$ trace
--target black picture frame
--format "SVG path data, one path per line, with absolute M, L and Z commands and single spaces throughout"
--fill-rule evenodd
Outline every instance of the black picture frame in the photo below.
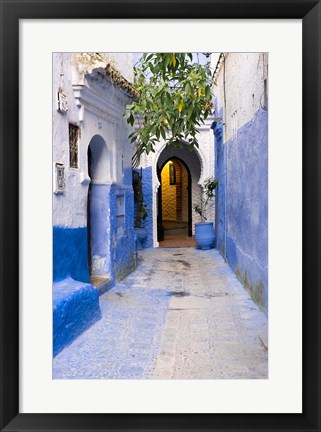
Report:
M 321 63 L 321 2 L 310 0 L 216 0 L 172 0 L 138 0 L 62 1 L 0 0 L 1 22 L 1 145 L 0 149 L 1 179 L 0 209 L 1 223 L 0 257 L 1 297 L 0 301 L 1 331 L 1 352 L 0 425 L 1 431 L 70 431 L 213 431 L 320 431 L 321 423 L 320 377 L 321 373 L 320 354 L 320 205 L 321 153 L 320 149 L 321 113 L 320 109 Z M 19 179 L 19 43 L 19 19 L 30 19 L 63 19 L 140 18 L 146 19 L 161 18 L 215 18 L 219 19 L 228 18 L 302 19 L 303 27 L 303 394 L 303 414 L 105 414 L 19 414 L 19 271 Z

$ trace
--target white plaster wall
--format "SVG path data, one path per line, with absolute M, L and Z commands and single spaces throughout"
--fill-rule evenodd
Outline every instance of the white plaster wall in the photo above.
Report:
M 224 62 L 221 62 L 216 78 L 217 86 L 214 87 L 214 91 L 218 104 L 217 108 L 218 114 L 220 110 L 224 105 L 226 99 L 226 110 L 224 119 L 225 127 L 225 142 L 234 137 L 238 129 L 253 119 L 254 115 L 260 108 L 264 101 L 264 80 L 268 75 L 268 53 L 225 53 L 225 74 L 224 71 Z M 215 69 L 217 63 L 212 63 L 212 67 Z M 225 98 L 224 95 L 224 88 L 225 90 Z
M 117 144 L 115 148 L 114 171 L 115 172 L 114 181 L 119 184 L 122 184 L 124 179 L 125 174 L 125 170 L 131 170 L 132 162 L 132 156 L 134 152 L 133 147 L 128 137 L 132 130 L 129 126 L 124 116 L 120 116 L 117 120 L 115 125 L 116 135 L 116 142 Z M 122 145 L 118 145 L 118 143 L 122 143 Z M 131 173 L 130 176 L 131 179 Z
M 132 83 L 134 79 L 133 66 L 133 53 L 102 53 L 111 64 L 116 67 L 117 70 L 120 71 L 124 78 L 125 78 L 130 82 Z
M 133 69 L 133 57 L 132 53 L 96 53 L 80 52 L 78 53 L 71 53 L 71 58 L 73 67 L 72 70 L 73 82 L 82 82 L 85 75 L 92 72 L 93 69 L 104 68 L 110 63 L 128 82 L 132 83 L 134 78 Z
M 111 85 L 105 77 L 94 73 L 91 78 L 80 72 L 78 53 L 53 53 L 53 190 L 55 190 L 55 162 L 64 164 L 65 170 L 65 189 L 63 193 L 53 194 L 53 224 L 68 227 L 82 227 L 87 225 L 87 196 L 89 183 L 87 153 L 88 146 L 93 136 L 100 135 L 106 143 L 108 157 L 103 160 L 104 167 L 101 182 L 110 183 L 114 182 L 122 184 L 123 180 L 123 171 L 122 167 L 130 169 L 131 163 L 132 147 L 129 142 L 128 137 L 130 130 L 124 118 L 125 106 L 131 101 L 121 90 Z M 79 143 L 79 167 L 75 169 L 69 167 L 69 122 L 80 126 L 81 132 Z M 67 97 L 68 111 L 64 114 L 57 111 L 57 94 L 60 86 Z M 127 59 L 129 62 L 130 56 L 123 58 L 124 68 L 128 70 Z M 88 69 L 88 64 L 83 67 L 82 72 Z
M 63 164 L 65 168 L 65 190 L 63 194 L 55 194 L 53 197 L 53 224 L 71 227 L 79 227 L 85 225 L 85 221 L 81 210 L 86 206 L 85 193 L 84 189 L 80 184 L 79 178 L 80 174 L 80 169 L 69 169 L 69 123 L 79 124 L 78 110 L 73 102 L 72 74 L 71 67 L 71 60 L 72 54 L 68 53 L 55 53 L 53 56 L 53 152 L 53 165 L 58 162 Z M 57 94 L 60 86 L 67 97 L 68 105 L 68 110 L 66 114 L 59 113 L 57 110 Z M 78 203 L 76 211 L 72 211 L 76 201 L 76 197 L 79 197 Z M 53 166 L 53 188 L 55 189 L 55 170 Z

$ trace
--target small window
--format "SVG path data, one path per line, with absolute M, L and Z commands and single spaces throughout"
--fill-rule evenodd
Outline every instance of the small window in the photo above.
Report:
M 63 94 L 61 89 L 59 89 L 58 94 L 58 104 L 57 108 L 60 113 L 65 114 L 67 113 L 68 109 L 67 98 L 65 94 Z
M 80 129 L 77 125 L 69 124 L 69 146 L 70 166 L 72 168 L 78 168 L 78 145 L 80 133 Z

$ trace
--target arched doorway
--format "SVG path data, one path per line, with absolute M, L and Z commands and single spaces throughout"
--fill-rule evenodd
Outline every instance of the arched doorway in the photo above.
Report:
M 103 138 L 99 135 L 95 135 L 91 140 L 88 149 L 88 174 L 91 180 L 88 190 L 87 215 L 88 245 L 88 261 L 91 285 L 98 287 L 104 284 L 110 277 L 110 243 L 108 234 L 110 222 L 109 219 L 109 198 L 110 186 L 107 181 L 107 175 L 109 168 L 109 160 L 107 147 Z
M 192 208 L 193 204 L 200 202 L 202 195 L 202 186 L 206 178 L 210 176 L 213 170 L 212 166 L 203 149 L 195 149 L 191 151 L 186 143 L 182 141 L 179 146 L 175 147 L 169 146 L 164 143 L 160 145 L 153 157 L 153 172 L 152 181 L 153 203 L 152 212 L 153 210 L 153 243 L 154 247 L 162 246 L 163 236 L 164 232 L 161 221 L 162 221 L 161 194 L 162 190 L 161 183 L 161 170 L 166 162 L 170 160 L 175 159 L 183 163 L 190 173 L 190 178 L 191 184 L 190 188 L 191 194 L 190 202 L 191 222 L 189 226 L 192 230 L 192 235 L 194 235 L 195 222 L 200 222 L 200 217 Z
M 164 162 L 159 170 L 159 176 L 160 186 L 158 192 L 158 206 L 159 212 L 158 216 L 159 222 L 158 239 L 160 247 L 181 246 L 192 246 L 195 244 L 192 238 L 192 209 L 191 194 L 192 190 L 191 185 L 191 174 L 189 169 L 185 162 L 177 157 L 171 157 Z

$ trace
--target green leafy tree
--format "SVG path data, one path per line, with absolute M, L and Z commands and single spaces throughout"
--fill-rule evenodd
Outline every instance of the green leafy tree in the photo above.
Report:
M 161 139 L 165 140 L 167 144 L 176 147 L 182 146 L 182 142 L 188 144 L 190 151 L 199 146 L 197 138 L 198 131 L 197 129 L 212 112 L 213 107 L 211 90 L 212 86 L 212 79 L 209 61 L 204 66 L 193 62 L 193 57 L 191 53 L 144 53 L 135 68 L 135 75 L 134 86 L 140 96 L 128 108 L 128 123 L 135 127 L 135 131 L 130 134 L 131 142 L 137 142 L 136 159 L 144 152 L 148 153 L 154 150 L 155 144 Z

